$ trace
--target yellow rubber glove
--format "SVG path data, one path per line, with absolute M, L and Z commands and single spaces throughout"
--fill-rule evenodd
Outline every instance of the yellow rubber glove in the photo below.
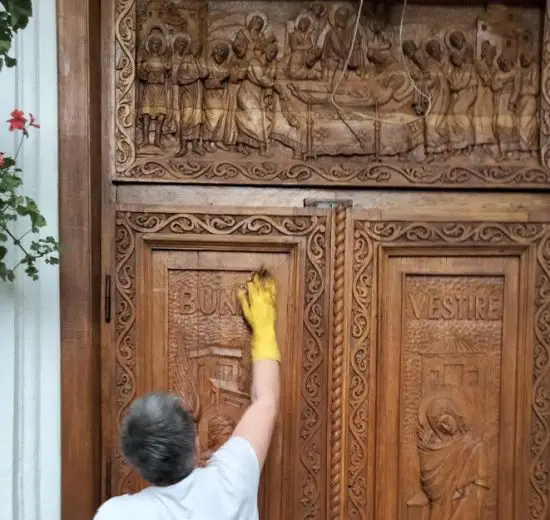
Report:
M 252 279 L 247 284 L 247 295 L 244 290 L 239 291 L 238 296 L 245 318 L 252 329 L 252 361 L 267 359 L 280 361 L 280 353 L 276 339 L 275 328 L 276 311 L 275 307 L 276 301 L 276 289 L 275 282 L 271 276 L 255 274 Z

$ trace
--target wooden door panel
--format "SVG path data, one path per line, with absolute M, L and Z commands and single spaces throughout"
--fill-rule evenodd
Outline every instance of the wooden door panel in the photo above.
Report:
M 250 378 L 249 331 L 243 320 L 236 298 L 236 291 L 261 265 L 270 270 L 278 280 L 278 336 L 282 352 L 282 393 L 281 412 L 262 479 L 260 510 L 262 518 L 279 519 L 296 517 L 324 518 L 326 458 L 320 447 L 327 443 L 327 430 L 328 310 L 330 259 L 330 218 L 327 212 L 316 209 L 260 213 L 232 210 L 212 212 L 162 213 L 133 206 L 117 212 L 117 267 L 115 279 L 116 327 L 116 347 L 113 352 L 117 387 L 110 439 L 115 458 L 112 467 L 113 493 L 122 493 L 139 489 L 144 484 L 124 462 L 113 443 L 115 429 L 134 397 L 153 390 L 167 390 L 179 393 L 196 417 L 202 447 L 206 456 L 226 439 L 248 403 Z
M 487 520 L 517 520 L 546 518 L 549 510 L 547 484 L 549 431 L 548 416 L 550 325 L 547 310 L 550 305 L 550 238 L 546 224 L 518 223 L 379 222 L 356 210 L 351 212 L 350 223 L 353 230 L 348 401 L 347 405 L 346 518 L 413 520 L 450 520 L 468 518 Z

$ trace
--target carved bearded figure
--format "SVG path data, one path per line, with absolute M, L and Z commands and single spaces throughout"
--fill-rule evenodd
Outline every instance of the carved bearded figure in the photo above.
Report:
M 168 111 L 168 81 L 171 62 L 165 57 L 166 45 L 161 33 L 153 32 L 149 37 L 145 45 L 146 53 L 138 68 L 138 78 L 142 84 L 141 109 L 143 136 L 142 145 L 148 145 L 151 121 L 155 121 L 155 132 L 154 143 L 156 147 L 162 148 L 161 142 L 163 127 Z
M 483 441 L 472 430 L 468 422 L 464 411 L 452 396 L 442 391 L 426 398 L 421 407 L 425 409 L 425 413 L 421 413 L 418 446 L 420 465 L 421 487 L 427 498 L 430 512 L 429 520 L 476 520 L 480 518 L 489 487 L 487 481 L 487 463 Z M 416 505 L 420 504 L 423 500 L 416 500 Z

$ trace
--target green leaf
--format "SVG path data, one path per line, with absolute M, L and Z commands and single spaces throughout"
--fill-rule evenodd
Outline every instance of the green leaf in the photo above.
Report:
M 8 68 L 12 68 L 13 67 L 17 64 L 17 60 L 7 55 L 4 56 L 5 60 L 5 64 Z

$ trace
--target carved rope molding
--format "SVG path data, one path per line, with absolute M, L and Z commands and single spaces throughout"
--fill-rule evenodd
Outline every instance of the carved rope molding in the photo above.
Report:
M 543 41 L 541 47 L 541 90 L 539 107 L 540 135 L 540 166 L 510 165 L 457 166 L 445 160 L 410 164 L 397 161 L 381 161 L 366 157 L 363 161 L 355 162 L 344 159 L 328 159 L 308 161 L 295 160 L 280 162 L 264 159 L 239 159 L 234 162 L 208 159 L 189 160 L 170 158 L 138 158 L 136 152 L 136 115 L 137 105 L 136 82 L 136 33 L 138 26 L 136 0 L 115 0 L 115 82 L 112 86 L 115 98 L 115 135 L 116 147 L 114 163 L 114 177 L 120 181 L 159 181 L 189 183 L 228 183 L 261 184 L 267 182 L 274 184 L 335 185 L 413 187 L 469 188 L 520 187 L 542 188 L 550 184 L 550 33 L 548 8 L 544 15 Z
M 299 500 L 303 518 L 320 519 L 321 495 L 323 487 L 321 480 L 323 464 L 323 412 L 325 390 L 326 355 L 323 341 L 326 331 L 325 298 L 326 294 L 328 235 L 326 216 L 248 216 L 192 214 L 169 214 L 118 212 L 116 219 L 116 270 L 115 279 L 116 301 L 116 410 L 118 424 L 136 394 L 136 243 L 140 234 L 169 233 L 176 235 L 195 234 L 223 236 L 287 236 L 304 237 L 306 241 L 306 260 L 304 310 L 304 335 L 301 382 L 300 444 L 299 449 L 302 476 Z M 135 489 L 134 476 L 118 452 L 113 470 L 118 480 L 117 493 L 122 494 Z
M 545 520 L 550 512 L 549 501 L 550 414 L 548 413 L 550 394 L 550 225 L 544 224 L 433 223 L 379 222 L 356 220 L 354 225 L 352 308 L 351 336 L 352 344 L 350 371 L 350 396 L 348 428 L 348 494 L 346 508 L 346 518 L 367 520 L 366 504 L 369 498 L 369 483 L 372 479 L 365 476 L 368 459 L 367 433 L 368 429 L 367 404 L 375 397 L 369 395 L 369 379 L 374 368 L 369 365 L 371 350 L 373 298 L 373 284 L 376 256 L 380 244 L 397 244 L 411 245 L 430 243 L 435 248 L 439 245 L 491 245 L 536 244 L 537 265 L 535 281 L 535 302 L 532 389 L 532 418 L 529 451 L 531 455 L 530 474 L 529 520 Z
M 346 249 L 346 224 L 348 212 L 344 206 L 339 206 L 335 212 L 334 292 L 333 311 L 333 336 L 331 378 L 331 432 L 330 455 L 330 504 L 329 519 L 334 520 L 341 519 L 342 458 L 343 410 L 344 403 L 343 396 L 345 333 L 344 329 L 345 323 L 345 291 L 346 285 L 345 281 L 346 275 L 345 271 Z

